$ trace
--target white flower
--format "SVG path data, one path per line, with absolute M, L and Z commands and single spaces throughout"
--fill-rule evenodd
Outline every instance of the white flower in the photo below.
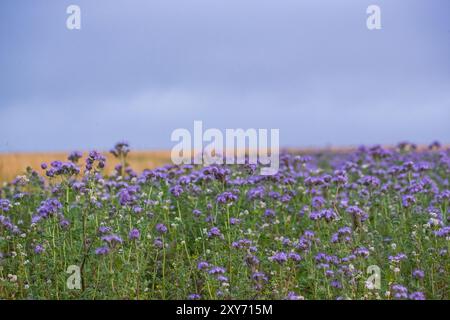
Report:
M 370 290 L 373 290 L 375 287 L 374 283 L 372 282 L 373 281 L 367 280 L 365 282 L 365 287 Z

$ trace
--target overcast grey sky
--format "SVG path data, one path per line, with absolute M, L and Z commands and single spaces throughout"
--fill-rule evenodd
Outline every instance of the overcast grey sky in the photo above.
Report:
M 205 128 L 279 128 L 281 146 L 310 146 L 394 143 L 405 140 L 426 144 L 436 139 L 450 143 L 450 1 L 446 0 L 326 0 L 95 0 L 48 1 L 42 0 L 1 0 L 0 5 L 0 151 L 40 151 L 109 148 L 118 140 L 127 139 L 136 149 L 171 148 L 170 133 L 177 128 L 192 128 L 194 120 L 203 120 Z M 371 3 L 381 6 L 381 30 L 369 31 L 366 26 L 366 9 Z M 66 7 L 75 3 L 81 7 L 81 30 L 67 30 L 66 25 Z

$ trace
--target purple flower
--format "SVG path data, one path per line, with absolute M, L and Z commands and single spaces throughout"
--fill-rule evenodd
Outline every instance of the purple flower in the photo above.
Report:
M 336 234 L 335 232 L 332 236 L 331 242 L 333 243 L 342 242 L 349 242 L 351 241 L 351 237 L 352 231 L 350 227 L 342 227 L 344 228 L 340 228 Z
M 303 300 L 303 297 L 302 297 L 298 295 L 293 292 L 289 292 L 285 299 L 286 300 Z
M 128 237 L 129 237 L 130 240 L 136 240 L 140 238 L 140 232 L 137 228 L 133 228 L 129 233 Z
M 237 200 L 237 196 L 230 192 L 227 191 L 222 193 L 217 196 L 216 201 L 219 204 L 225 204 L 233 202 Z
M 447 237 L 450 233 L 450 226 L 445 226 L 447 227 L 444 227 L 438 230 L 434 231 L 434 234 L 438 237 L 443 237 L 441 238 Z
M 240 219 L 236 218 L 230 218 L 230 223 L 231 225 L 235 225 L 240 223 Z
M 36 254 L 40 254 L 44 252 L 45 250 L 43 246 L 38 244 L 36 246 L 35 244 L 34 251 Z
M 105 234 L 111 232 L 111 228 L 106 226 L 101 226 L 98 228 L 98 232 L 101 234 Z
M 223 274 L 225 273 L 225 269 L 221 267 L 215 267 L 211 268 L 208 272 L 209 274 L 214 275 L 219 274 Z
M 421 279 L 423 279 L 425 275 L 424 271 L 419 269 L 415 269 L 412 274 L 414 278 Z
M 316 221 L 322 219 L 323 219 L 328 222 L 332 222 L 331 221 L 336 219 L 337 218 L 337 214 L 331 209 L 324 209 L 319 212 L 312 212 L 310 215 L 310 219 L 314 221 Z
M 426 300 L 425 295 L 423 292 L 414 292 L 409 295 L 409 299 L 414 300 Z
M 70 222 L 68 220 L 64 219 L 62 219 L 59 223 L 59 226 L 60 224 L 61 228 L 66 229 L 70 226 Z
M 193 293 L 195 294 L 191 294 L 188 296 L 188 300 L 197 300 L 201 299 L 201 295 L 197 294 Z
M 0 199 L 0 209 L 5 212 L 9 211 L 9 210 L 11 206 L 10 201 L 7 199 Z
M 101 239 L 107 243 L 112 248 L 114 248 L 117 244 L 121 244 L 123 241 L 121 237 L 117 235 L 113 234 L 108 235 L 104 236 Z
M 272 218 L 276 216 L 276 214 L 274 210 L 270 209 L 266 209 L 264 215 L 265 217 L 269 217 Z
M 228 282 L 228 278 L 227 277 L 222 275 L 218 275 L 217 278 L 218 281 L 223 282 Z
M 407 208 L 412 206 L 412 205 L 416 203 L 416 200 L 414 196 L 410 195 L 404 195 L 402 198 L 402 203 L 403 207 Z
M 179 185 L 174 185 L 176 186 L 171 187 L 169 191 L 170 191 L 170 193 L 176 197 L 178 197 L 184 192 L 183 188 Z
M 168 230 L 166 226 L 163 224 L 161 223 L 156 225 L 156 230 L 161 234 L 163 234 L 167 232 Z
M 392 289 L 394 293 L 394 297 L 398 299 L 407 299 L 408 297 L 408 292 L 407 288 L 403 286 L 398 284 L 394 284 L 393 286 L 392 284 Z
M 209 263 L 205 261 L 200 261 L 197 265 L 198 270 L 204 270 L 208 268 L 209 267 Z
M 353 251 L 353 253 L 354 255 L 365 258 L 369 256 L 369 250 L 367 248 L 363 247 L 359 247 L 357 248 Z
M 97 151 L 93 150 L 95 151 L 91 151 L 86 159 L 86 169 L 87 171 L 91 171 L 94 167 L 93 167 L 96 162 L 97 162 L 97 169 L 101 169 L 105 167 L 106 159 L 102 154 Z
M 282 252 L 278 252 L 269 258 L 269 259 L 276 262 L 281 264 L 287 261 L 288 257 L 286 253 Z
M 103 247 L 96 248 L 95 253 L 97 255 L 107 255 L 110 251 L 109 247 L 107 246 L 101 246 Z
M 301 256 L 299 254 L 292 252 L 291 251 L 288 255 L 288 257 L 289 259 L 297 262 L 301 260 Z
M 406 259 L 407 257 L 404 253 L 400 253 L 398 254 L 393 256 L 389 256 L 388 259 L 391 262 L 397 263 L 401 262 L 401 261 Z
M 214 237 L 221 237 L 219 238 L 223 237 L 223 236 L 219 228 L 215 227 L 212 227 L 208 232 L 208 236 L 209 238 Z
M 68 160 L 74 163 L 77 163 L 82 157 L 82 152 L 78 151 L 74 151 L 70 153 L 68 157 Z
M 121 156 L 126 157 L 130 150 L 129 143 L 125 141 L 121 141 L 121 142 L 116 143 L 113 149 L 110 150 L 110 151 L 116 158 L 123 157 Z
M 162 249 L 164 244 L 161 238 L 156 238 L 153 243 L 154 246 L 159 249 Z

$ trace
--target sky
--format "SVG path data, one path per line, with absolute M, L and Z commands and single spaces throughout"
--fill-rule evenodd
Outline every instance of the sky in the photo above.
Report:
M 406 140 L 417 143 L 450 142 L 450 0 L 310 0 L 70 0 L 1 0 L 0 5 L 0 152 L 108 149 L 118 140 L 127 140 L 136 149 L 168 149 L 176 144 L 169 139 L 176 128 L 193 129 L 193 120 L 202 120 L 204 128 L 263 128 L 280 130 L 280 144 L 287 147 L 336 146 L 391 144 Z M 67 8 L 72 3 L 81 8 L 81 30 L 70 30 L 66 28 Z M 368 30 L 366 8 L 373 3 L 381 8 L 381 30 Z

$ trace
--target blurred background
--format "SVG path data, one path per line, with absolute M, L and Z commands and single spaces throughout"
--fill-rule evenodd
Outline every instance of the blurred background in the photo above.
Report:
M 340 0 L 282 0 L 114 0 L 1 0 L 0 8 L 0 153 L 41 152 L 97 149 L 108 150 L 118 140 L 128 140 L 134 150 L 169 150 L 174 144 L 169 137 L 175 128 L 192 129 L 194 120 L 202 120 L 205 128 L 280 128 L 280 145 L 288 147 L 352 146 L 362 144 L 394 144 L 405 139 L 421 145 L 437 140 L 443 143 L 450 143 L 450 2 L 446 0 Z M 66 7 L 76 3 L 81 9 L 81 30 L 66 29 Z M 374 3 L 381 8 L 381 30 L 368 30 L 366 8 Z

